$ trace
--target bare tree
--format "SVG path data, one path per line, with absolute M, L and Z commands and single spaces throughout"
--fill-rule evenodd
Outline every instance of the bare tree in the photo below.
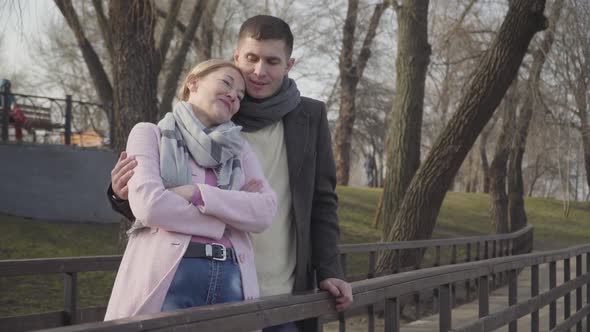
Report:
M 590 189 L 590 124 L 589 120 L 590 106 L 590 44 L 588 40 L 588 32 L 590 28 L 590 5 L 587 1 L 569 0 L 562 33 L 558 42 L 560 58 L 556 56 L 557 67 L 553 70 L 559 83 L 567 87 L 566 95 L 568 100 L 564 103 L 565 108 L 575 115 L 576 120 L 571 127 L 577 128 L 581 136 L 587 184 Z
M 506 189 L 507 166 L 510 149 L 514 132 L 514 125 L 516 112 L 518 107 L 518 80 L 515 79 L 503 100 L 502 127 L 496 143 L 495 153 L 489 170 L 490 188 L 490 195 L 491 225 L 496 233 L 506 233 L 509 231 L 508 208 L 508 199 Z
M 510 152 L 508 164 L 508 198 L 509 196 L 508 209 L 510 231 L 515 231 L 526 226 L 527 220 L 526 213 L 524 207 L 524 187 L 522 175 L 522 162 L 525 151 L 529 125 L 531 121 L 535 99 L 538 99 L 539 84 L 541 73 L 546 57 L 550 50 L 554 39 L 554 34 L 560 15 L 563 4 L 563 0 L 556 0 L 552 7 L 549 19 L 549 26 L 539 47 L 533 54 L 533 60 L 529 74 L 525 93 L 517 122 L 516 134 Z
M 343 28 L 343 37 L 339 60 L 340 80 L 340 109 L 335 131 L 334 138 L 337 183 L 343 185 L 347 185 L 349 180 L 351 144 L 354 124 L 356 116 L 356 110 L 355 106 L 356 98 L 356 92 L 358 84 L 363 75 L 367 62 L 371 55 L 371 45 L 376 35 L 380 19 L 387 7 L 385 2 L 376 4 L 361 49 L 356 61 L 354 59 L 355 31 L 357 28 L 357 21 L 359 0 L 348 0 L 348 8 L 346 17 Z
M 543 14 L 546 1 L 532 0 L 514 0 L 509 2 L 509 8 L 505 18 L 491 46 L 482 57 L 480 64 L 471 77 L 457 110 L 441 134 L 423 163 L 417 171 L 410 184 L 393 222 L 393 226 L 384 241 L 416 240 L 430 237 L 443 200 L 460 166 L 484 127 L 491 117 L 517 73 L 528 48 L 530 41 L 537 32 L 546 28 L 547 21 Z M 387 253 L 379 258 L 378 266 L 383 269 L 388 269 L 395 258 L 394 253 Z M 407 254 L 402 257 L 402 264 L 411 263 L 414 258 Z
M 396 70 L 396 94 L 389 126 L 387 154 L 387 166 L 386 179 L 381 203 L 375 219 L 377 224 L 383 225 L 384 237 L 395 226 L 391 222 L 396 215 L 402 199 L 410 182 L 420 163 L 420 148 L 425 82 L 431 49 L 427 37 L 429 0 L 404 0 L 401 4 L 396 1 L 393 5 L 397 15 L 398 24 Z
M 157 21 L 157 9 L 152 1 L 130 2 L 108 1 L 108 15 L 104 12 L 103 1 L 96 0 L 92 2 L 96 17 L 102 36 L 102 43 L 109 52 L 106 60 L 99 57 L 94 45 L 89 42 L 84 28 L 80 22 L 79 15 L 71 0 L 54 0 L 75 36 L 94 86 L 103 105 L 113 105 L 114 113 L 115 132 L 113 146 L 117 150 L 121 150 L 125 146 L 126 136 L 134 124 L 141 121 L 156 121 L 158 114 L 158 100 L 157 87 L 158 79 L 168 55 L 182 0 L 172 0 L 162 27 L 158 45 L 156 45 L 155 36 Z M 202 0 L 195 3 L 195 9 L 186 30 L 179 47 L 171 58 L 168 74 L 165 79 L 167 83 L 163 92 L 167 102 L 171 102 L 170 94 L 174 95 L 176 87 L 188 50 L 188 45 L 192 41 L 200 19 L 200 13 L 208 0 Z M 107 72 L 107 63 L 112 63 L 111 71 L 112 83 Z

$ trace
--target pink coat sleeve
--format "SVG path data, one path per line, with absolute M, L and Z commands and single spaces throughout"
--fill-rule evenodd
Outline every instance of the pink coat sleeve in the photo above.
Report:
M 153 123 L 139 123 L 132 129 L 127 142 L 127 154 L 135 157 L 138 163 L 134 170 L 134 174 L 128 183 L 129 193 L 129 202 L 132 210 L 137 219 L 143 222 L 147 227 L 160 228 L 170 231 L 192 235 L 196 235 L 218 239 L 222 237 L 226 225 L 219 219 L 210 215 L 202 213 L 199 209 L 180 196 L 164 188 L 160 175 L 159 160 L 159 151 L 160 133 L 158 128 Z
M 255 154 L 246 141 L 244 145 L 242 156 L 242 166 L 244 173 L 246 183 L 253 179 L 262 180 L 263 186 L 261 193 L 253 193 L 241 191 L 229 190 L 223 190 L 216 187 L 203 184 L 198 185 L 200 189 L 204 205 L 199 206 L 200 211 L 205 214 L 218 217 L 227 224 L 246 232 L 260 233 L 270 226 L 277 208 L 276 196 L 263 173 L 261 167 Z

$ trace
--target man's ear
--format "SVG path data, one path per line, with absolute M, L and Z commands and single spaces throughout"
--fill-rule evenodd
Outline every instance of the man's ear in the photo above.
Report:
M 295 64 L 295 59 L 293 58 L 289 58 L 289 60 L 287 62 L 287 66 L 285 71 L 285 75 L 289 74 L 288 73 Z
M 236 64 L 238 64 L 239 54 L 238 48 L 236 48 L 235 47 L 233 56 L 234 64 L 238 65 Z

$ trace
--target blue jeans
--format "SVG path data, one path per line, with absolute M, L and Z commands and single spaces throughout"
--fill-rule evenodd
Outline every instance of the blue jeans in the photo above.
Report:
M 263 332 L 299 332 L 299 330 L 295 322 L 291 322 L 283 324 L 265 328 L 264 327 Z
M 163 311 L 170 311 L 179 309 L 211 304 L 243 300 L 242 282 L 238 263 L 229 259 L 225 261 L 218 261 L 205 258 L 182 258 L 168 291 L 161 309 Z

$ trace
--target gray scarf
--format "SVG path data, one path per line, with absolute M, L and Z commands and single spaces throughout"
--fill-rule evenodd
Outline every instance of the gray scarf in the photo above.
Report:
M 244 132 L 253 132 L 280 121 L 284 116 L 294 109 L 300 102 L 300 93 L 296 85 L 295 81 L 287 77 L 285 77 L 280 88 L 276 94 L 266 99 L 255 99 L 247 96 L 241 103 L 240 109 L 232 119 L 235 123 L 243 127 Z
M 187 150 L 198 165 L 207 168 L 213 168 L 217 176 L 218 188 L 238 191 L 242 174 L 239 156 L 242 149 L 242 139 L 240 135 L 241 127 L 234 125 L 231 121 L 212 128 L 206 128 L 198 119 L 193 112 L 190 104 L 186 102 L 180 102 L 175 105 L 173 112 L 167 114 L 158 124 L 161 132 L 160 151 L 160 171 L 165 187 L 169 188 L 192 183 L 192 177 L 189 167 Z
M 240 135 L 241 127 L 235 125 L 230 121 L 213 128 L 206 128 L 198 119 L 192 110 L 191 104 L 182 101 L 176 104 L 172 112 L 167 113 L 158 125 L 161 132 L 160 149 L 160 171 L 165 189 L 192 183 L 192 176 L 189 166 L 189 158 L 192 157 L 198 165 L 207 168 L 213 168 L 217 176 L 217 184 L 220 189 L 239 190 L 241 178 L 243 174 L 239 157 L 242 147 L 242 139 Z M 126 234 L 131 235 L 136 231 L 145 227 L 140 221 L 136 220 Z

